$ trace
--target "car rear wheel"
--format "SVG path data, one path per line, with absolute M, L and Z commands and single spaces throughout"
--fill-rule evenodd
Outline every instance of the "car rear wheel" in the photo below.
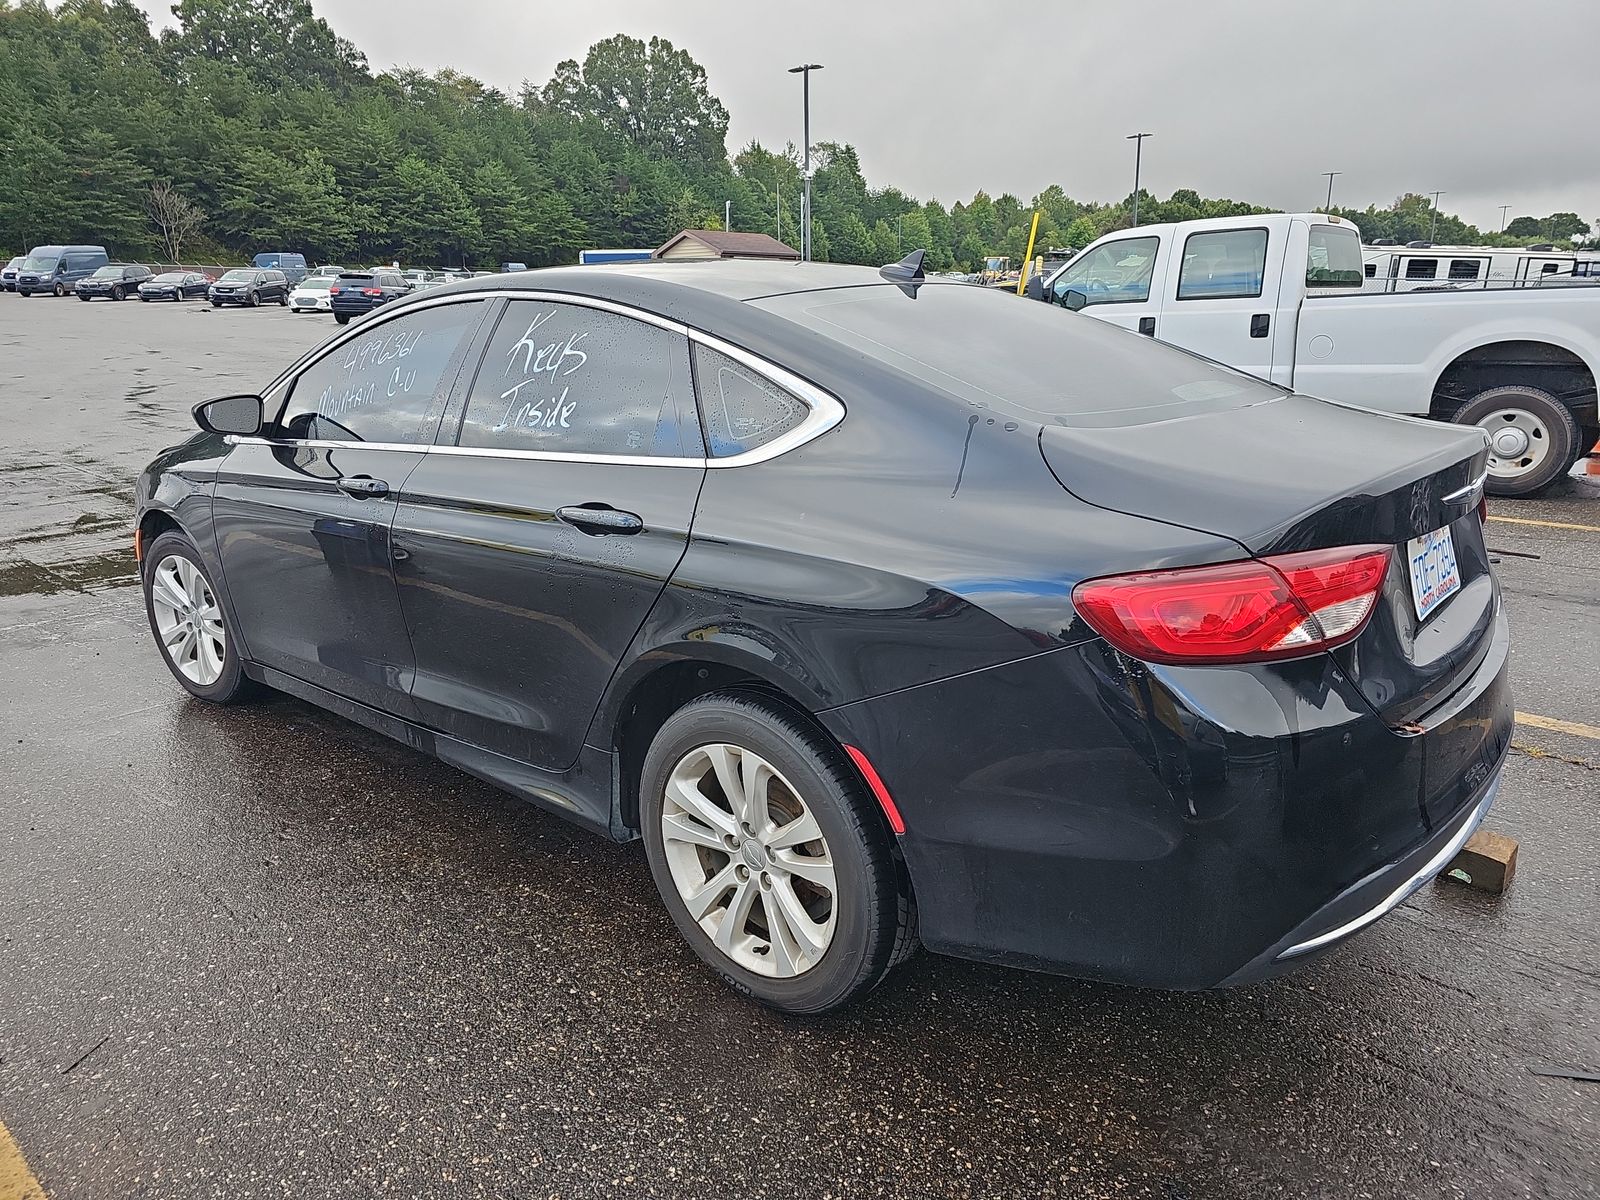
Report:
M 773 1008 L 802 1015 L 829 1012 L 877 985 L 914 946 L 914 910 L 869 793 L 837 745 L 782 706 L 765 698 L 729 693 L 699 698 L 666 720 L 647 753 L 642 774 L 640 814 L 651 875 L 678 929 L 701 959 L 734 988 Z
M 177 682 L 193 695 L 215 703 L 226 704 L 245 697 L 254 687 L 243 673 L 236 645 L 212 582 L 192 545 L 181 534 L 170 532 L 160 536 L 148 547 L 144 562 L 143 582 L 148 621 L 162 656 Z
M 351 318 L 349 313 L 337 313 L 335 316 L 336 322 L 340 325 L 348 324 Z
M 280 306 L 287 307 L 289 303 L 288 297 L 285 293 L 284 295 L 280 295 L 279 300 Z
M 1531 497 L 1549 488 L 1567 473 L 1575 459 L 1580 437 L 1577 423 L 1570 409 L 1549 392 L 1526 385 L 1507 385 L 1487 389 L 1466 402 L 1452 418 L 1457 423 L 1478 425 L 1488 433 L 1490 444 L 1486 491 L 1493 495 L 1517 498 Z

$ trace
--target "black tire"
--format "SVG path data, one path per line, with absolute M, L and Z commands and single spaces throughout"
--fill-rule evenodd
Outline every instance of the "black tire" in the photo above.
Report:
M 218 300 L 211 300 L 210 302 L 212 307 L 218 308 L 222 307 L 222 302 Z
M 119 285 L 113 287 L 109 298 L 115 301 L 122 301 L 126 295 L 125 289 Z
M 63 297 L 66 293 L 65 287 L 62 283 L 58 282 L 54 285 L 53 294 L 58 298 Z
M 233 704 L 258 693 L 258 686 L 244 674 L 237 650 L 238 641 L 235 631 L 227 619 L 226 610 L 205 565 L 187 538 L 181 534 L 170 531 L 159 536 L 145 549 L 141 575 L 147 620 L 159 653 L 177 682 L 195 697 L 217 704 Z M 223 664 L 219 678 L 209 685 L 201 685 L 185 676 L 173 660 L 162 641 L 151 596 L 157 568 L 167 559 L 174 556 L 184 557 L 199 571 L 212 595 L 218 602 L 225 633 Z
M 79 293 L 78 298 L 83 302 L 89 302 L 91 298 L 90 296 Z
M 259 295 L 254 291 L 247 293 L 246 305 L 250 307 L 257 307 L 259 304 Z
M 288 295 L 286 293 L 279 296 L 279 302 L 281 307 L 288 307 L 289 303 Z
M 338 325 L 347 325 L 351 319 L 350 314 L 344 313 L 335 313 L 335 319 Z
M 647 857 L 656 885 L 675 924 L 699 957 L 731 986 L 767 1006 L 794 1014 L 819 1014 L 836 1009 L 878 985 L 915 947 L 915 909 L 891 850 L 891 835 L 855 767 L 836 744 L 780 703 L 754 695 L 719 693 L 697 699 L 670 717 L 656 734 L 643 765 L 639 810 Z M 686 754 L 712 743 L 727 743 L 756 752 L 793 784 L 821 828 L 835 872 L 834 931 L 819 960 L 797 975 L 778 979 L 748 970 L 723 953 L 687 910 L 672 875 L 661 830 L 668 776 Z
M 1577 423 L 1570 409 L 1551 393 L 1526 385 L 1505 385 L 1484 390 L 1462 405 L 1452 418 L 1455 423 L 1481 425 L 1493 436 L 1498 414 L 1505 414 L 1509 423 L 1512 411 L 1519 410 L 1533 415 L 1548 436 L 1548 445 L 1542 459 L 1516 476 L 1496 475 L 1496 464 L 1492 462 L 1486 489 L 1489 494 L 1509 498 L 1526 498 L 1538 495 L 1562 479 L 1576 460 L 1581 437 Z
M 141 302 L 149 302 L 149 297 L 142 294 L 138 297 Z

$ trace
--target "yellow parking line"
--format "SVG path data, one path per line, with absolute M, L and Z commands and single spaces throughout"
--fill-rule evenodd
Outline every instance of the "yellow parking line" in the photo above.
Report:
M 46 1200 L 45 1192 L 32 1173 L 17 1144 L 3 1124 L 0 1124 L 0 1200 Z
M 1490 515 L 1488 521 L 1562 529 L 1600 533 L 1600 526 L 1525 518 Z
M 1600 741 L 1600 727 L 1520 712 L 1514 714 L 1516 723 L 1523 725 Z

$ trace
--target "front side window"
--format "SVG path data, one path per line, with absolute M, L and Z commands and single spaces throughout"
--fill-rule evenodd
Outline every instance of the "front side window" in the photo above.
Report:
M 693 399 L 687 337 L 629 317 L 565 303 L 519 300 L 508 303 L 471 389 L 459 437 L 460 446 L 562 453 L 636 457 L 702 458 L 704 451 Z
M 1437 260 L 1429 258 L 1414 258 L 1407 261 L 1405 275 L 1406 279 L 1423 279 L 1430 280 L 1435 278 L 1437 274 Z
M 705 433 L 712 457 L 726 457 L 749 452 L 800 425 L 811 411 L 808 405 L 771 381 L 724 354 L 698 344 L 694 348 L 695 379 Z
M 1056 279 L 1052 289 L 1057 302 L 1064 302 L 1067 291 L 1076 291 L 1084 295 L 1088 304 L 1143 302 L 1148 299 L 1156 256 L 1159 248 L 1159 237 L 1141 237 L 1115 240 L 1090 250 L 1068 265 Z
M 1352 227 L 1318 224 L 1310 226 L 1309 232 L 1305 283 L 1309 287 L 1325 288 L 1344 287 L 1360 288 L 1364 278 L 1371 278 L 1375 272 L 1363 270 L 1360 236 Z
M 295 382 L 279 424 L 283 436 L 294 439 L 409 444 L 430 444 L 462 347 L 483 312 L 483 301 L 470 301 L 420 310 L 372 327 L 343 342 L 303 371 Z
M 1186 240 L 1176 298 L 1180 300 L 1261 296 L 1269 235 L 1265 229 L 1241 229 L 1192 234 Z

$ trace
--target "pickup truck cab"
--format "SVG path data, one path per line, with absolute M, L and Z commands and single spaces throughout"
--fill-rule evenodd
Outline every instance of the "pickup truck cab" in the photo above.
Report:
M 1558 481 L 1600 436 L 1595 380 L 1600 373 L 1600 291 L 1580 284 L 1532 289 L 1381 293 L 1363 291 L 1365 276 L 1360 234 L 1351 222 L 1319 214 L 1274 214 L 1151 225 L 1117 231 L 1092 243 L 1045 283 L 1040 298 L 1186 349 L 1301 393 L 1372 409 L 1482 426 L 1490 442 L 1488 491 L 1501 496 L 1531 496 Z

